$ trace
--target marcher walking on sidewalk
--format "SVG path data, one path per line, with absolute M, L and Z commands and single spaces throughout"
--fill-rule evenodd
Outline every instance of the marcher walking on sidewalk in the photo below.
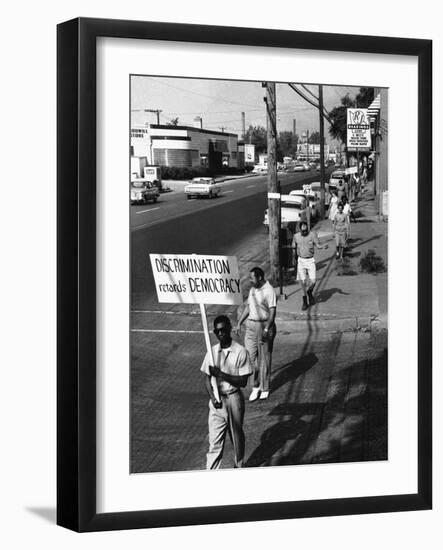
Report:
M 311 305 L 315 303 L 313 292 L 316 281 L 316 269 L 314 255 L 315 247 L 321 249 L 327 249 L 329 244 L 321 245 L 318 239 L 317 233 L 309 230 L 308 225 L 302 221 L 300 233 L 296 233 L 293 238 L 293 246 L 298 257 L 297 266 L 297 278 L 301 283 L 303 291 L 303 299 L 302 310 L 306 310 Z
M 333 221 L 336 213 L 337 213 L 338 199 L 337 191 L 333 189 L 331 196 L 329 204 L 329 211 L 328 216 L 331 221 Z
M 271 373 L 273 344 L 276 334 L 275 318 L 276 314 L 276 294 L 270 283 L 265 280 L 263 270 L 259 267 L 254 267 L 249 274 L 249 278 L 252 285 L 248 297 L 248 301 L 235 329 L 238 333 L 242 324 L 246 319 L 246 330 L 244 343 L 250 357 L 253 368 L 253 387 L 248 401 L 254 401 L 259 398 L 264 400 L 269 396 Z
M 344 212 L 342 203 L 339 203 L 338 207 L 338 211 L 333 221 L 335 238 L 336 246 L 336 258 L 341 260 L 343 257 L 343 251 L 347 241 L 349 233 L 349 217 Z
M 341 202 L 343 206 L 343 212 L 347 217 L 348 215 L 349 223 L 352 219 L 356 224 L 356 219 L 349 202 L 347 196 L 344 196 L 341 201 Z M 350 230 L 348 236 L 348 238 L 350 234 Z
M 205 384 L 210 397 L 208 422 L 209 436 L 209 449 L 207 454 L 206 469 L 213 469 L 220 468 L 227 430 L 229 431 L 234 450 L 234 467 L 243 467 L 245 444 L 245 438 L 243 428 L 244 411 L 245 409 L 244 398 L 241 388 L 246 386 L 248 378 L 252 373 L 252 367 L 246 349 L 231 338 L 231 323 L 228 317 L 220 314 L 214 321 L 214 333 L 220 342 L 212 347 L 212 357 L 207 352 L 200 370 L 205 374 Z M 215 376 L 221 401 L 215 398 L 211 384 L 211 376 Z M 216 364 L 212 364 L 213 360 Z

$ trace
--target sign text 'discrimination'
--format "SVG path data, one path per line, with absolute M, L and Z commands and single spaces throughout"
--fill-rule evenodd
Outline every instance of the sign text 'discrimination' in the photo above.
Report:
M 229 256 L 191 255 L 150 254 L 150 258 L 159 302 L 168 303 L 191 303 L 237 305 L 242 303 L 242 297 L 238 267 L 236 258 Z

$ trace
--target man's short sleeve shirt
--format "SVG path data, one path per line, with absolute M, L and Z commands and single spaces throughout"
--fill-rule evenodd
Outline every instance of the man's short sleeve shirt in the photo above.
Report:
M 222 349 L 219 343 L 212 347 L 213 360 L 207 352 L 200 369 L 205 374 L 210 375 L 209 366 L 214 364 L 219 367 L 221 371 L 234 376 L 243 376 L 252 374 L 252 368 L 247 350 L 243 346 L 232 340 L 230 348 Z M 224 380 L 217 379 L 218 387 L 221 392 L 228 392 L 237 388 Z
M 258 320 L 264 321 L 268 320 L 270 313 L 270 309 L 276 307 L 276 295 L 274 290 L 270 283 L 267 280 L 262 287 L 258 288 L 252 287 L 249 292 L 248 300 L 249 312 L 249 318 L 257 321 Z

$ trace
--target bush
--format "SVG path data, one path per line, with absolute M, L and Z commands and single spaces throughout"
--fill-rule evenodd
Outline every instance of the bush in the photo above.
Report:
M 169 180 L 167 179 L 176 180 L 187 180 L 191 179 L 195 177 L 202 177 L 211 175 L 208 169 L 204 168 L 176 167 L 178 166 L 161 166 L 161 173 L 162 179 Z
M 345 256 L 344 256 L 340 262 L 339 261 L 336 268 L 337 274 L 337 276 L 354 276 L 358 274 L 355 270 L 349 258 Z
M 383 260 L 380 256 L 376 255 L 375 249 L 369 249 L 363 256 L 360 261 L 360 267 L 362 272 L 371 273 L 375 274 L 378 273 L 386 272 L 386 267 Z
M 212 170 L 202 167 L 197 167 L 193 168 L 189 167 L 165 166 L 161 166 L 161 178 L 167 180 L 169 179 L 174 180 L 189 180 L 196 177 L 214 177 L 218 175 L 237 175 L 244 174 L 244 169 L 242 169 L 231 167 L 224 167 L 218 170 Z

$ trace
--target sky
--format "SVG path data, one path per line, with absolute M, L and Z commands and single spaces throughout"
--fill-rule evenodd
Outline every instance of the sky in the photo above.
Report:
M 175 78 L 152 76 L 133 76 L 131 80 L 131 124 L 157 123 L 156 114 L 144 112 L 144 109 L 161 110 L 160 123 L 165 124 L 178 116 L 180 125 L 195 126 L 200 124 L 195 118 L 200 116 L 203 120 L 203 129 L 222 131 L 242 135 L 242 112 L 245 112 L 246 129 L 249 125 L 266 127 L 266 113 L 263 99 L 265 91 L 260 82 Z M 311 133 L 319 130 L 319 110 L 312 106 L 289 87 L 287 83 L 276 83 L 277 132 L 292 131 L 294 118 L 296 122 L 296 133 L 300 135 L 307 130 Z M 324 106 L 328 111 L 341 104 L 340 99 L 348 92 L 352 98 L 359 92 L 359 87 L 335 86 L 323 85 Z M 337 145 L 328 135 L 329 124 L 325 119 L 325 136 L 330 145 Z M 305 85 L 318 98 L 318 85 Z

